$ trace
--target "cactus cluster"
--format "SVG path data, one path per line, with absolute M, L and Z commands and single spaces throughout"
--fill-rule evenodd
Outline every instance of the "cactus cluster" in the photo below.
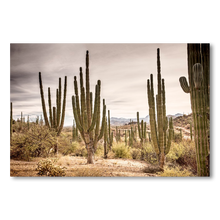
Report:
M 182 88 L 185 93 L 190 93 L 191 107 L 193 116 L 194 130 L 194 139 L 196 147 L 197 173 L 200 176 L 209 176 L 209 157 L 210 153 L 209 140 L 209 125 L 210 105 L 209 103 L 210 95 L 210 45 L 209 44 L 187 44 L 187 49 L 188 71 L 188 80 L 184 77 L 180 77 L 179 81 Z
M 171 144 L 171 142 L 173 131 L 173 127 L 172 118 L 170 118 L 169 123 L 168 122 L 168 118 L 166 116 L 165 90 L 165 86 L 164 79 L 161 79 L 161 74 L 160 55 L 160 51 L 158 47 L 157 52 L 157 69 L 158 75 L 157 73 L 158 85 L 158 93 L 156 96 L 156 111 L 155 108 L 155 99 L 154 95 L 153 78 L 153 74 L 150 75 L 150 79 L 147 80 L 147 88 L 148 98 L 149 110 L 150 120 L 151 136 L 154 148 L 155 151 L 158 157 L 160 167 L 163 168 L 165 159 L 165 155 L 169 152 Z M 168 130 L 168 125 L 169 124 L 169 128 Z
M 64 89 L 63 100 L 63 104 L 62 106 L 61 97 L 61 78 L 59 78 L 59 87 L 56 91 L 56 108 L 54 105 L 52 109 L 51 98 L 50 86 L 48 89 L 48 94 L 49 114 L 49 121 L 48 119 L 44 97 L 43 85 L 42 83 L 41 72 L 39 72 L 39 81 L 41 98 L 43 114 L 45 122 L 45 125 L 51 129 L 55 130 L 57 132 L 57 136 L 59 136 L 63 128 L 65 115 L 66 100 L 67 86 L 67 76 L 65 76 Z M 62 108 L 62 114 L 61 111 L 61 106 Z M 42 125 L 42 121 L 41 119 L 41 123 Z
M 94 163 L 94 154 L 97 148 L 97 144 L 99 140 L 103 137 L 104 133 L 104 129 L 106 122 L 106 107 L 104 98 L 103 100 L 103 113 L 102 117 L 101 130 L 100 127 L 100 105 L 101 83 L 100 79 L 97 82 L 95 92 L 94 109 L 93 107 L 92 92 L 90 92 L 89 68 L 89 67 L 89 53 L 87 50 L 86 55 L 86 77 L 85 88 L 83 82 L 83 75 L 81 66 L 80 68 L 80 96 L 78 92 L 78 87 L 76 75 L 74 78 L 74 85 L 75 95 L 72 96 L 72 106 L 73 110 L 74 118 L 76 122 L 76 126 L 80 133 L 83 140 L 84 140 L 88 154 L 87 163 Z

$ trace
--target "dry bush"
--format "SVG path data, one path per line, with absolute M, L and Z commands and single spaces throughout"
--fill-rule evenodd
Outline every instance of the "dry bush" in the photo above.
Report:
M 10 158 L 13 159 L 21 159 L 28 160 L 28 161 L 33 157 L 48 157 L 51 152 L 51 148 L 52 150 L 56 144 L 55 132 L 50 131 L 46 126 L 35 125 L 31 125 L 33 126 L 27 131 L 23 133 L 15 133 L 12 135 L 10 153 Z
M 57 164 L 61 166 L 61 165 L 64 166 L 68 166 L 72 163 L 72 159 L 68 154 L 67 156 L 63 156 L 58 159 L 56 163 Z
M 61 176 L 61 177 L 66 175 L 65 170 L 63 170 L 67 168 L 63 167 L 61 167 L 53 164 L 56 162 L 56 159 L 45 159 L 40 161 L 39 161 L 37 165 L 36 171 L 38 171 L 37 175 L 38 174 L 40 176 L 49 176 L 56 177 Z
M 194 176 L 190 169 L 186 169 L 179 166 L 173 167 L 164 166 L 164 171 L 156 173 L 160 176 L 163 177 L 192 177 Z
M 181 166 L 188 167 L 194 173 L 192 174 L 196 174 L 197 172 L 196 154 L 195 145 L 191 140 L 184 140 L 180 143 L 172 143 L 170 150 L 166 157 L 166 161 L 168 162 L 175 163 L 179 164 Z
M 130 152 L 130 148 L 124 145 L 124 143 L 120 143 L 121 142 L 117 143 L 114 143 L 112 149 L 113 153 L 115 154 L 115 158 L 125 158 L 130 159 L 131 157 Z

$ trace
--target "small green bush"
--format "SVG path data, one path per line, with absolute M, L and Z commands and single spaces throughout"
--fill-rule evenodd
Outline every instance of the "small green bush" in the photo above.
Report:
M 130 150 L 131 149 L 123 144 L 125 143 L 114 143 L 113 147 L 112 148 L 113 153 L 115 154 L 115 158 L 131 158 Z

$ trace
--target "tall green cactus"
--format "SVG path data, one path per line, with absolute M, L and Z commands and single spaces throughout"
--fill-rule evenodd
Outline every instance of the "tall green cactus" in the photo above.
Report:
M 45 102 L 44 97 L 43 87 L 41 75 L 41 72 L 39 72 L 39 81 L 41 98 L 43 114 L 45 122 L 45 125 L 51 129 L 55 130 L 57 132 L 57 136 L 59 136 L 63 128 L 65 116 L 66 99 L 67 87 L 67 76 L 65 76 L 64 88 L 63 101 L 63 105 L 62 105 L 61 98 L 61 78 L 59 78 L 59 87 L 56 91 L 56 107 L 51 105 L 51 96 L 50 87 L 48 87 L 48 94 L 49 114 L 49 121 L 48 119 Z M 61 104 L 62 106 L 62 114 L 61 113 Z
M 209 103 L 210 95 L 210 44 L 187 44 L 187 49 L 188 71 L 188 80 L 184 77 L 180 77 L 179 81 L 182 88 L 185 93 L 190 93 L 191 107 L 193 116 L 194 130 L 194 138 L 196 149 L 197 171 L 198 176 L 209 176 L 209 158 L 210 154 L 209 139 L 209 125 L 210 105 Z
M 158 157 L 160 167 L 163 168 L 165 160 L 165 155 L 169 152 L 171 144 L 171 142 L 173 131 L 173 127 L 172 118 L 170 118 L 169 123 L 169 130 L 168 127 L 168 119 L 166 115 L 165 90 L 164 79 L 161 80 L 161 76 L 160 55 L 160 51 L 158 47 L 157 52 L 157 69 L 158 75 L 157 73 L 158 85 L 158 93 L 156 96 L 156 100 L 157 118 L 156 115 L 155 104 L 154 95 L 153 78 L 153 74 L 150 75 L 150 79 L 147 80 L 147 89 L 148 97 L 149 111 L 150 119 L 151 135 L 154 148 L 155 151 Z M 168 131 L 168 136 L 167 133 L 167 129 Z
M 125 129 L 125 146 L 127 146 L 127 133 Z
M 137 119 L 138 129 L 138 133 L 140 140 L 142 146 L 145 141 L 146 139 L 146 122 L 143 122 L 143 119 L 140 124 L 139 119 L 139 112 L 137 112 Z
M 103 113 L 102 117 L 101 130 L 100 127 L 100 101 L 101 85 L 101 81 L 98 79 L 95 91 L 95 95 L 94 108 L 92 106 L 92 96 L 90 91 L 89 70 L 89 53 L 87 50 L 86 55 L 86 84 L 85 82 L 86 88 L 83 84 L 83 78 L 82 69 L 80 66 L 80 95 L 79 97 L 77 81 L 76 75 L 74 78 L 74 84 L 75 96 L 72 96 L 72 103 L 74 118 L 76 122 L 76 125 L 81 135 L 81 136 L 85 143 L 88 154 L 87 163 L 92 165 L 94 162 L 94 154 L 97 149 L 97 144 L 99 140 L 103 137 L 106 117 L 106 107 L 104 98 L 103 100 Z

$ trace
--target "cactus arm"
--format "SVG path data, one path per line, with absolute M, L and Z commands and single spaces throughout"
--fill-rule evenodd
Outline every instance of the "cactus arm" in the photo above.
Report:
M 201 64 L 199 63 L 197 63 L 193 65 L 193 79 L 195 87 L 195 89 L 200 89 L 202 85 L 203 75 L 203 68 Z
M 61 78 L 59 78 L 59 88 L 57 90 L 57 126 L 58 128 L 61 124 Z
M 89 76 L 89 51 L 86 51 L 86 95 L 87 111 L 87 119 L 88 127 L 90 127 L 91 123 L 92 115 L 90 99 L 90 91 Z
M 103 99 L 103 111 L 102 124 L 99 136 L 98 137 L 97 141 L 99 141 L 103 136 L 105 123 L 106 111 L 105 99 Z
M 172 136 L 173 134 L 173 126 L 172 117 L 170 117 L 169 122 L 169 133 L 167 142 L 165 150 L 165 155 L 167 155 L 169 153 L 171 145 L 171 142 L 173 138 Z
M 185 77 L 180 77 L 179 79 L 180 85 L 182 89 L 185 93 L 190 93 L 190 88 L 187 81 Z
M 76 103 L 76 97 L 74 96 L 72 96 L 72 105 L 74 118 L 76 123 L 76 127 L 77 127 L 81 134 L 82 136 L 83 132 L 83 128 L 81 124 L 80 117 L 78 114 Z
M 81 126 L 82 126 L 82 120 L 80 110 L 79 96 L 78 92 L 78 88 L 76 76 L 74 78 L 74 85 L 75 95 L 75 99 L 76 103 L 75 101 L 76 107 L 77 116 L 79 117 L 79 118 Z
M 60 125 L 58 129 L 58 133 L 57 135 L 59 136 L 63 128 L 65 116 L 66 99 L 67 89 L 67 76 L 65 76 L 64 89 L 63 101 L 62 112 L 62 116 Z
M 57 126 L 56 121 L 57 123 L 56 118 L 56 107 L 53 107 L 53 127 L 56 131 Z
M 51 128 L 53 123 L 52 118 L 52 111 L 51 102 L 51 98 L 50 87 L 48 87 L 48 97 L 49 111 L 49 116 L 50 122 L 50 126 Z
M 139 138 L 141 139 L 142 138 L 141 133 L 140 125 L 139 116 L 139 112 L 137 112 L 137 118 L 138 130 Z
M 45 102 L 44 97 L 43 87 L 42 83 L 41 72 L 39 72 L 39 80 L 40 90 L 41 98 L 43 113 L 44 117 L 46 126 L 50 127 L 49 124 L 48 118 L 47 115 Z
M 98 97 L 100 96 L 99 93 L 99 87 L 100 86 L 96 85 L 95 96 L 94 111 L 92 119 L 92 122 L 88 130 L 90 132 L 94 129 L 96 122 L 97 111 L 98 105 Z
M 164 148 L 163 131 L 163 123 L 162 106 L 162 93 L 161 88 L 162 90 L 161 79 L 161 75 L 160 58 L 159 49 L 157 49 L 157 72 L 158 70 L 157 78 L 158 84 L 157 105 L 157 113 L 158 131 L 158 137 L 160 152 L 162 155 L 164 152 Z
M 157 155 L 159 155 L 160 151 L 158 144 L 157 129 L 156 125 L 155 112 L 154 96 L 153 87 L 153 76 L 151 73 L 150 77 L 150 81 L 148 78 L 147 82 L 148 100 L 149 108 L 150 122 L 151 134 L 151 138 L 153 143 L 154 149 Z

